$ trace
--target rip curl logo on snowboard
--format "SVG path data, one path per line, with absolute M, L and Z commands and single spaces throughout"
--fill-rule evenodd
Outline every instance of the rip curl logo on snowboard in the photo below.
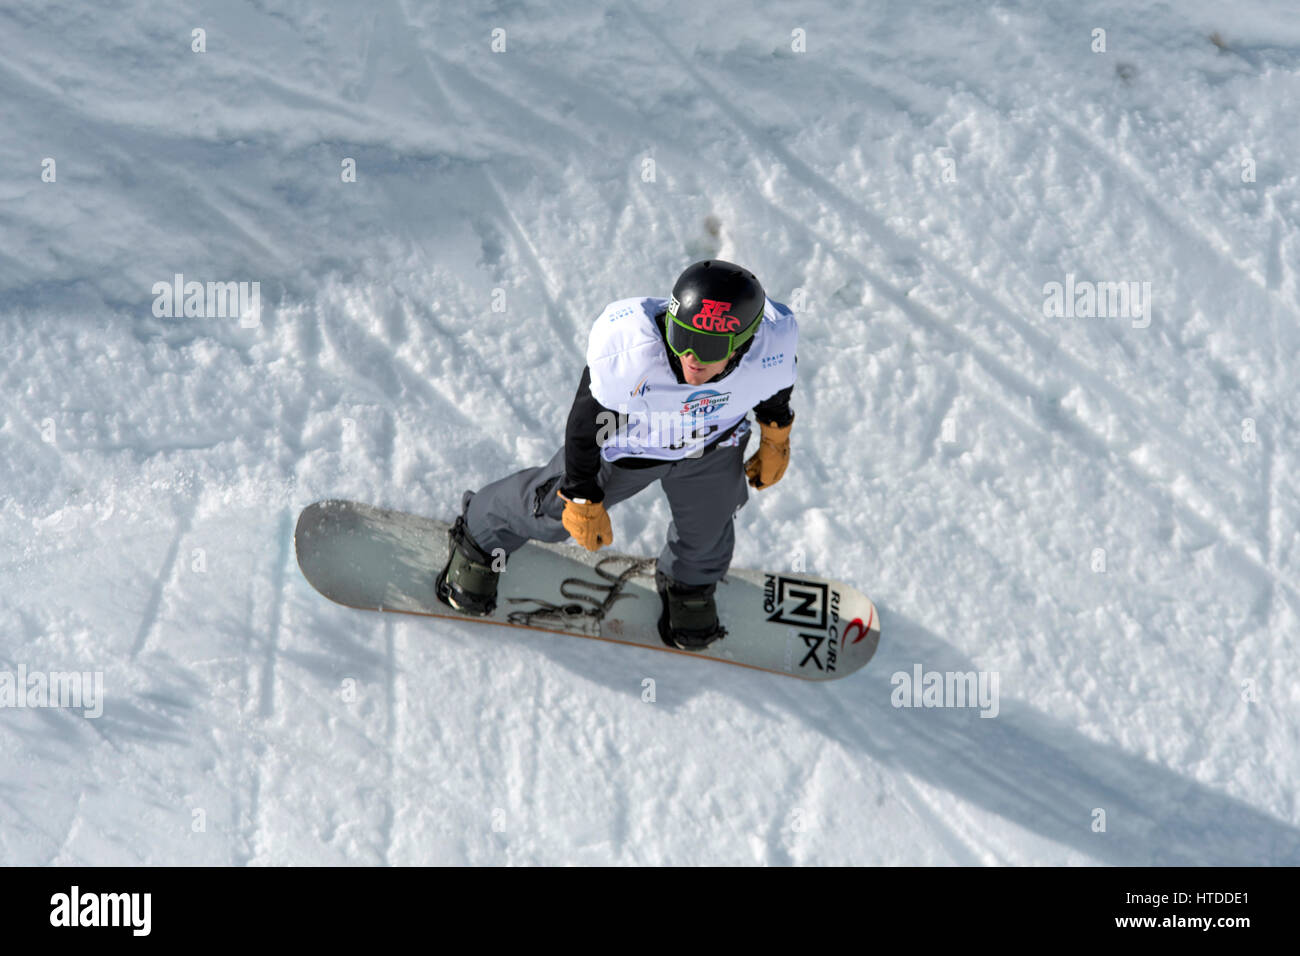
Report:
M 870 632 L 870 622 L 864 625 L 861 618 L 855 618 L 841 629 L 840 603 L 842 595 L 827 583 L 768 575 L 764 584 L 764 609 L 768 622 L 796 627 L 799 631 L 787 638 L 785 670 L 795 672 L 794 649 L 797 640 L 802 642 L 802 657 L 797 664 L 798 670 L 836 671 L 842 651 L 851 644 L 856 644 Z M 874 620 L 874 607 L 870 615 Z

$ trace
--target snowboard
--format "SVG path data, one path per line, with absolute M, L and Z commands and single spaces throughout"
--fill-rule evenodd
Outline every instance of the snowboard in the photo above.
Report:
M 307 581 L 326 598 L 352 608 L 419 615 L 553 632 L 702 658 L 810 680 L 830 680 L 845 677 L 870 662 L 881 635 L 876 607 L 864 594 L 841 582 L 799 573 L 732 569 L 716 587 L 715 598 L 726 636 L 700 651 L 685 651 L 665 644 L 657 630 L 662 604 L 653 582 L 655 560 L 606 551 L 590 552 L 572 545 L 529 542 L 511 555 L 499 582 L 494 614 L 480 617 L 461 614 L 437 598 L 434 584 L 448 557 L 448 524 L 434 519 L 340 499 L 314 503 L 301 512 L 294 535 L 298 563 Z

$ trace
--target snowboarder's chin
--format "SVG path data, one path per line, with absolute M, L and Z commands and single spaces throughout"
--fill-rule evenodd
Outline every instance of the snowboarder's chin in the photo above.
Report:
M 712 378 L 722 367 L 722 363 L 714 363 L 710 365 L 693 365 L 687 362 L 682 363 L 683 374 L 688 384 L 696 385 L 703 384 Z

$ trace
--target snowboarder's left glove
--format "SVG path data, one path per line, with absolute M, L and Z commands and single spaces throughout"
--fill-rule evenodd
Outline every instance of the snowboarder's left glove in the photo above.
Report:
M 745 470 L 750 486 L 757 489 L 767 488 L 776 483 L 781 479 L 789 463 L 790 453 L 789 435 L 793 425 L 793 418 L 785 427 L 759 421 L 761 432 L 761 440 L 757 452 L 746 462 Z
M 564 527 L 579 544 L 590 551 L 596 551 L 601 547 L 612 544 L 613 538 L 611 522 L 603 503 L 567 498 L 557 488 L 557 494 L 566 502 L 561 519 Z

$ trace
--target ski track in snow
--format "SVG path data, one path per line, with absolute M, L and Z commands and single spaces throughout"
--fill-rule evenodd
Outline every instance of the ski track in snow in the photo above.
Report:
M 76 709 L 0 708 L 0 862 L 23 864 L 1243 864 L 1300 862 L 1300 695 L 1287 678 L 1300 626 L 1300 496 L 1291 444 L 1300 412 L 1290 373 L 1300 346 L 1300 185 L 1292 166 L 1300 36 L 1272 4 L 1250 0 L 1228 24 L 1209 2 L 1138 14 L 1100 0 L 1064 8 L 892 3 L 851 13 L 820 3 L 791 15 L 772 4 L 705 30 L 717 10 L 506 6 L 491 16 L 390 1 L 360 13 L 334 2 L 275 15 L 238 7 L 211 13 L 208 54 L 191 55 L 183 16 L 129 5 L 103 50 L 104 14 L 30 0 L 0 10 L 0 96 L 16 105 L 0 161 L 0 448 L 12 468 L 0 491 L 1 669 L 102 671 L 105 715 L 88 721 Z M 658 293 L 692 257 L 745 261 L 783 302 L 804 289 L 793 462 L 782 486 L 753 496 L 739 518 L 736 565 L 786 567 L 797 548 L 810 572 L 851 580 L 878 602 L 885 636 L 869 668 L 837 684 L 815 685 L 573 638 L 359 613 L 324 602 L 297 573 L 291 535 L 301 506 L 342 496 L 451 518 L 465 489 L 547 459 L 561 440 L 591 318 L 612 298 Z M 1156 290 L 1152 323 L 1044 317 L 1044 281 L 1150 279 Z M 261 279 L 261 321 L 155 318 L 150 287 L 178 272 L 198 281 Z M 895 708 L 893 678 L 914 668 L 1000 675 L 1000 711 Z M 668 510 L 657 488 L 613 513 L 620 549 L 657 552 Z M 1106 22 L 1113 53 L 1089 52 L 1092 24 Z M 957 183 L 940 183 L 935 156 L 956 160 Z M 1238 181 L 1242 156 L 1258 161 L 1257 182 Z M 39 181 L 44 156 L 58 159 L 57 183 Z M 792 28 L 807 29 L 808 52 L 791 53 Z M 357 183 L 339 181 L 342 158 L 357 160 Z M 506 29 L 507 52 L 488 51 L 493 28 Z

